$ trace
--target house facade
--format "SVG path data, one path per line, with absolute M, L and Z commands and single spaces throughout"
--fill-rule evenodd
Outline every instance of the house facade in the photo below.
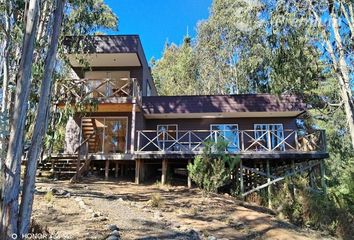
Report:
M 135 182 L 139 183 L 147 179 L 161 179 L 163 184 L 171 176 L 183 176 L 190 186 L 190 179 L 187 179 L 186 168 L 187 163 L 193 161 L 194 157 L 202 152 L 206 142 L 226 141 L 228 145 L 226 150 L 228 154 L 238 156 L 242 159 L 239 169 L 241 173 L 238 178 L 242 181 L 248 171 L 253 173 L 260 172 L 272 175 L 264 169 L 286 165 L 294 167 L 315 161 L 318 166 L 328 156 L 324 130 L 313 130 L 307 132 L 299 126 L 298 120 L 307 110 L 306 105 L 294 95 L 275 96 L 267 94 L 183 96 L 158 96 L 139 36 L 135 35 L 117 35 L 113 36 L 67 37 L 64 42 L 68 50 L 67 54 L 76 77 L 72 80 L 81 92 L 70 97 L 70 103 L 73 107 L 84 99 L 92 99 L 92 103 L 86 103 L 76 114 L 75 121 L 80 130 L 79 143 L 77 150 L 77 176 L 93 169 L 104 169 L 105 177 L 128 175 L 133 175 Z M 62 107 L 69 102 L 61 101 L 58 107 Z M 80 51 L 74 46 L 81 46 Z

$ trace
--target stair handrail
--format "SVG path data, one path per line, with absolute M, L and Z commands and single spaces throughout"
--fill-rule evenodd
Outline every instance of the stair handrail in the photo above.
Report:
M 82 142 L 81 143 L 77 148 L 76 148 L 74 153 L 77 153 L 83 145 L 93 137 L 96 133 L 95 129 L 93 132 L 93 133 L 90 134 L 89 137 L 88 137 Z

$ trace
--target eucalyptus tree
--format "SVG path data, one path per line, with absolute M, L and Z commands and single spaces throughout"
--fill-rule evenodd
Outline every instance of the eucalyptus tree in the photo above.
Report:
M 198 76 L 203 84 L 203 93 L 208 94 L 212 94 L 216 93 L 223 94 L 232 92 L 237 93 L 262 92 L 267 89 L 267 59 L 269 54 L 269 50 L 266 45 L 266 31 L 264 21 L 260 18 L 264 9 L 264 4 L 258 0 L 215 0 L 212 5 L 209 17 L 208 19 L 199 23 L 198 28 L 196 48 L 196 53 L 198 64 Z
M 35 188 L 35 179 L 37 167 L 37 162 L 45 134 L 46 126 L 48 119 L 50 108 L 50 103 L 53 78 L 53 74 L 57 58 L 56 59 L 59 38 L 64 11 L 65 0 L 57 0 L 54 12 L 53 13 L 54 17 L 53 22 L 51 27 L 52 31 L 50 35 L 50 41 L 47 54 L 45 61 L 44 72 L 40 90 L 39 105 L 38 103 L 36 118 L 27 161 L 22 195 L 19 219 L 19 234 L 25 234 L 29 232 L 31 217 L 34 193 L 33 189 Z
M 178 46 L 174 44 L 170 44 L 166 43 L 164 51 L 162 58 L 157 61 L 152 61 L 152 73 L 153 77 L 158 89 L 160 95 L 194 95 L 198 93 L 197 79 L 197 75 L 196 62 L 192 45 L 190 37 L 186 36 L 182 45 Z
M 59 78 L 64 78 L 61 73 L 66 73 L 69 65 L 65 57 L 63 47 L 58 43 L 65 35 L 92 34 L 103 28 L 117 29 L 118 19 L 108 6 L 101 0 L 94 0 L 84 1 L 68 0 L 64 8 L 65 1 L 61 0 L 51 1 L 42 0 L 18 1 L 1 1 L 0 11 L 5 13 L 0 20 L 0 36 L 7 41 L 7 48 L 1 48 L 1 62 L 3 67 L 1 73 L 2 87 L 8 96 L 3 104 L 11 118 L 9 141 L 2 145 L 2 150 L 7 150 L 5 165 L 1 165 L 1 173 L 4 178 L 1 182 L 2 191 L 1 198 L 1 239 L 10 239 L 12 233 L 20 234 L 28 232 L 33 201 L 34 179 L 38 154 L 42 147 L 43 139 L 47 129 L 51 100 L 52 85 L 55 84 L 56 88 L 61 88 L 61 82 L 54 83 Z M 19 209 L 20 175 L 24 142 L 28 142 L 30 146 L 29 158 L 26 166 L 21 209 Z M 60 28 L 63 12 L 65 28 Z M 60 58 L 60 64 L 56 64 Z M 10 88 L 12 84 L 16 88 Z M 35 116 L 36 109 L 38 114 Z
M 353 71 L 354 63 L 353 59 L 354 53 L 353 43 L 354 35 L 354 18 L 353 1 L 345 0 L 322 0 L 314 2 L 309 0 L 305 0 L 304 6 L 310 10 L 312 14 L 314 23 L 316 24 L 319 30 L 319 41 L 321 44 L 321 48 L 323 51 L 324 58 L 330 65 L 335 75 L 339 87 L 339 91 L 341 98 L 341 104 L 345 111 L 349 134 L 351 137 L 352 146 L 354 150 L 354 107 L 353 92 L 354 84 Z
M 3 185 L 1 217 L 1 227 L 2 239 L 10 239 L 11 234 L 18 233 L 18 221 L 19 201 L 18 203 L 20 185 L 21 161 L 23 147 L 24 131 L 27 112 L 27 102 L 29 97 L 32 71 L 32 62 L 34 51 L 34 47 L 37 30 L 37 25 L 39 14 L 39 0 L 30 0 L 26 14 L 25 33 L 23 39 L 23 44 L 20 65 L 16 79 L 17 80 L 15 102 L 14 104 L 13 119 L 10 126 L 10 135 L 4 168 L 5 168 L 5 177 Z

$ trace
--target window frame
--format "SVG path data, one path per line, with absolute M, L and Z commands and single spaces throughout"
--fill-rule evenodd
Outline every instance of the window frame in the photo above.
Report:
M 284 140 L 284 127 L 283 123 L 255 123 L 254 126 L 254 137 L 256 141 L 258 137 L 257 134 L 257 132 L 268 131 L 266 135 L 263 137 L 267 138 L 264 140 L 266 143 L 265 147 L 269 148 L 268 137 L 270 129 L 268 128 L 271 126 L 281 126 L 281 129 L 280 134 L 281 132 L 281 137 L 277 136 L 279 137 L 275 138 L 278 142 L 278 139 L 280 142 Z M 271 142 L 270 144 L 271 150 L 276 147 L 279 143 L 274 142 L 274 146 L 273 143 L 272 139 L 271 137 Z M 281 144 L 277 147 L 280 148 L 280 151 L 285 151 L 285 147 L 284 143 Z M 258 131 L 257 126 L 261 126 L 261 130 L 260 128 Z M 265 131 L 262 127 L 263 127 L 266 126 L 266 127 Z M 264 133 L 260 134 L 263 135 L 263 134 Z
M 176 133 L 175 139 L 169 139 L 169 134 L 167 134 L 167 138 L 165 139 L 160 139 L 158 136 L 157 139 L 159 142 L 173 142 L 178 140 L 178 124 L 158 124 L 157 127 L 157 135 L 161 134 L 160 133 L 160 132 L 159 128 L 162 127 L 166 127 L 166 131 L 169 132 L 169 127 L 174 126 L 175 128 L 175 135 Z M 163 134 L 165 134 L 164 132 Z
M 211 135 L 213 130 L 214 132 L 213 126 L 221 126 L 219 125 L 228 126 L 236 126 L 237 130 L 236 128 L 236 135 L 235 135 L 237 138 L 237 144 L 231 143 L 232 145 L 229 147 L 236 147 L 236 151 L 234 152 L 239 152 L 241 151 L 240 146 L 239 125 L 240 124 L 234 123 L 222 123 L 216 124 L 218 123 L 212 123 L 214 124 L 210 124 L 210 129 Z M 225 129 L 221 130 L 219 131 L 221 132 L 225 132 Z M 215 140 L 217 140 L 218 139 L 213 140 L 213 135 L 211 139 L 216 142 Z M 234 145 L 236 146 L 233 146 Z

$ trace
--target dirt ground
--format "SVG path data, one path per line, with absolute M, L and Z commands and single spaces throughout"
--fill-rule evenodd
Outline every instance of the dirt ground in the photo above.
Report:
M 157 184 L 145 185 L 137 185 L 130 182 L 116 181 L 105 181 L 94 177 L 77 184 L 71 184 L 67 181 L 54 181 L 39 179 L 37 184 L 33 214 L 34 219 L 42 225 L 46 225 L 51 233 L 59 239 L 106 239 L 111 233 L 107 226 L 112 223 L 118 226 L 121 239 L 206 239 L 210 240 L 221 239 L 302 239 L 333 239 L 318 232 L 299 228 L 268 213 L 266 209 L 253 205 L 242 203 L 227 195 L 218 195 L 206 197 L 197 189 L 191 189 L 181 186 L 161 186 Z M 54 195 L 46 193 L 52 191 Z M 153 203 L 152 198 L 156 199 Z

